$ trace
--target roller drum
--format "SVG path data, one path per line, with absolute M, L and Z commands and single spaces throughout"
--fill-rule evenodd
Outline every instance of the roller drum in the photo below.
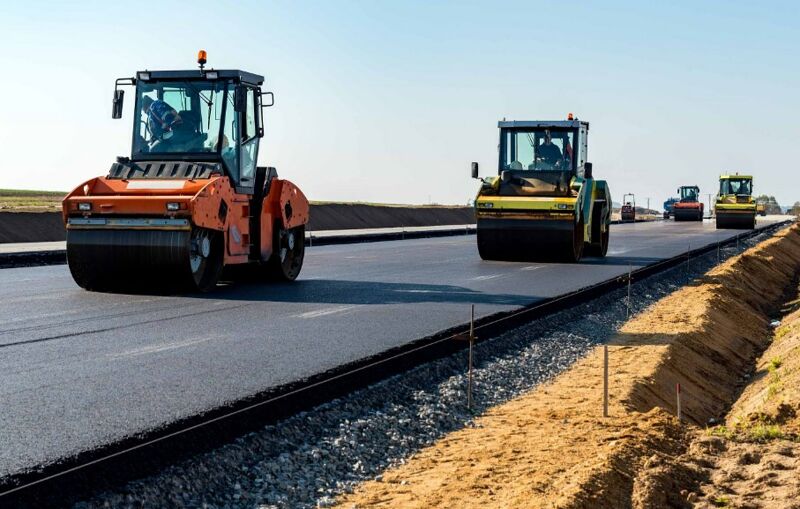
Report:
M 521 261 L 579 261 L 583 247 L 583 238 L 576 239 L 576 235 L 583 233 L 576 230 L 576 224 L 571 221 L 523 221 L 498 219 L 500 220 L 479 220 L 477 227 L 477 242 L 481 258 L 488 260 Z
M 190 266 L 191 242 L 191 232 L 174 230 L 133 230 L 117 229 L 113 230 L 71 229 L 67 231 L 67 255 L 69 267 L 75 281 L 82 287 L 89 290 L 146 289 L 191 285 L 194 280 Z
M 727 213 L 718 210 L 716 214 L 716 227 L 719 229 L 751 229 L 755 228 L 755 214 Z

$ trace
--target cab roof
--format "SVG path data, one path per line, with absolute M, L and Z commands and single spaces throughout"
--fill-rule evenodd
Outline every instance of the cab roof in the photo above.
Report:
M 731 175 L 722 175 L 720 176 L 720 180 L 731 179 L 748 179 L 752 180 L 754 178 L 750 175 L 744 175 L 735 174 Z
M 202 71 L 198 69 L 192 70 L 171 70 L 151 71 L 147 70 L 137 72 L 136 76 L 143 81 L 158 80 L 195 80 L 206 79 L 207 73 L 217 73 L 218 79 L 232 79 L 256 85 L 261 85 L 264 81 L 264 77 L 259 75 L 240 70 L 227 70 L 207 69 Z M 149 79 L 145 80 L 140 77 L 144 74 L 149 74 Z
M 581 121 L 576 119 L 577 120 L 548 120 L 526 121 L 498 121 L 498 128 L 560 128 L 562 129 L 577 128 L 584 126 L 588 129 L 589 123 L 585 121 Z

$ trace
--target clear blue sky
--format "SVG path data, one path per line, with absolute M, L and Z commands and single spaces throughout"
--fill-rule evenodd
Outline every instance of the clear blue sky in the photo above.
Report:
M 715 193 L 718 174 L 727 170 L 754 173 L 756 193 L 774 194 L 783 205 L 800 199 L 798 172 L 800 127 L 795 118 L 800 110 L 800 28 L 798 2 L 689 1 L 561 2 L 515 2 L 303 2 L 299 1 L 163 2 L 118 5 L 114 2 L 8 2 L 0 8 L 0 64 L 6 75 L 0 82 L 0 187 L 69 190 L 88 178 L 105 173 L 115 156 L 129 154 L 132 104 L 128 101 L 123 121 L 109 118 L 114 79 L 145 69 L 194 68 L 197 49 L 207 49 L 211 67 L 240 68 L 265 75 L 278 104 L 267 111 L 267 132 L 259 163 L 277 167 L 281 176 L 298 183 L 311 199 L 420 203 L 466 203 L 474 194 L 477 183 L 469 178 L 469 162 L 480 161 L 483 174 L 496 173 L 497 120 L 562 119 L 569 111 L 590 122 L 589 153 L 597 177 L 608 179 L 615 201 L 629 191 L 658 205 L 681 184 L 698 184 L 703 193 Z

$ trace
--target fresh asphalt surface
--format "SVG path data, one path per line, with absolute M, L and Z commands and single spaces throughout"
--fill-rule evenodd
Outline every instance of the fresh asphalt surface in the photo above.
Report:
M 626 273 L 630 264 L 635 268 L 734 236 L 739 230 L 716 230 L 712 221 L 698 223 L 661 222 L 613 225 L 607 259 L 586 259 L 578 264 L 486 262 L 479 259 L 474 236 L 436 238 L 308 248 L 301 278 L 291 284 L 221 286 L 211 295 L 160 296 L 104 294 L 83 291 L 74 284 L 65 265 L 0 270 L 0 478 L 23 471 L 246 397 L 276 385 L 297 380 L 467 322 L 470 304 L 475 304 L 477 317 L 508 310 L 565 293 Z M 759 227 L 784 218 L 759 218 Z

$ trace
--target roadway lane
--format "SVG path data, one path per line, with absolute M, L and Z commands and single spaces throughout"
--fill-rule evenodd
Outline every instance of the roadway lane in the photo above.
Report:
M 210 295 L 166 296 L 98 294 L 82 291 L 71 281 L 66 265 L 0 270 L 0 477 L 41 465 L 245 397 L 275 385 L 293 381 L 466 322 L 470 304 L 475 303 L 478 317 L 516 308 L 626 273 L 629 265 L 641 266 L 736 235 L 737 231 L 715 230 L 712 222 L 677 223 L 669 222 L 613 225 L 608 259 L 588 259 L 577 265 L 530 263 L 486 262 L 479 260 L 474 236 L 452 237 L 318 247 L 307 250 L 305 267 L 297 283 L 281 285 L 240 285 L 222 288 Z M 782 218 L 758 219 L 761 226 Z

